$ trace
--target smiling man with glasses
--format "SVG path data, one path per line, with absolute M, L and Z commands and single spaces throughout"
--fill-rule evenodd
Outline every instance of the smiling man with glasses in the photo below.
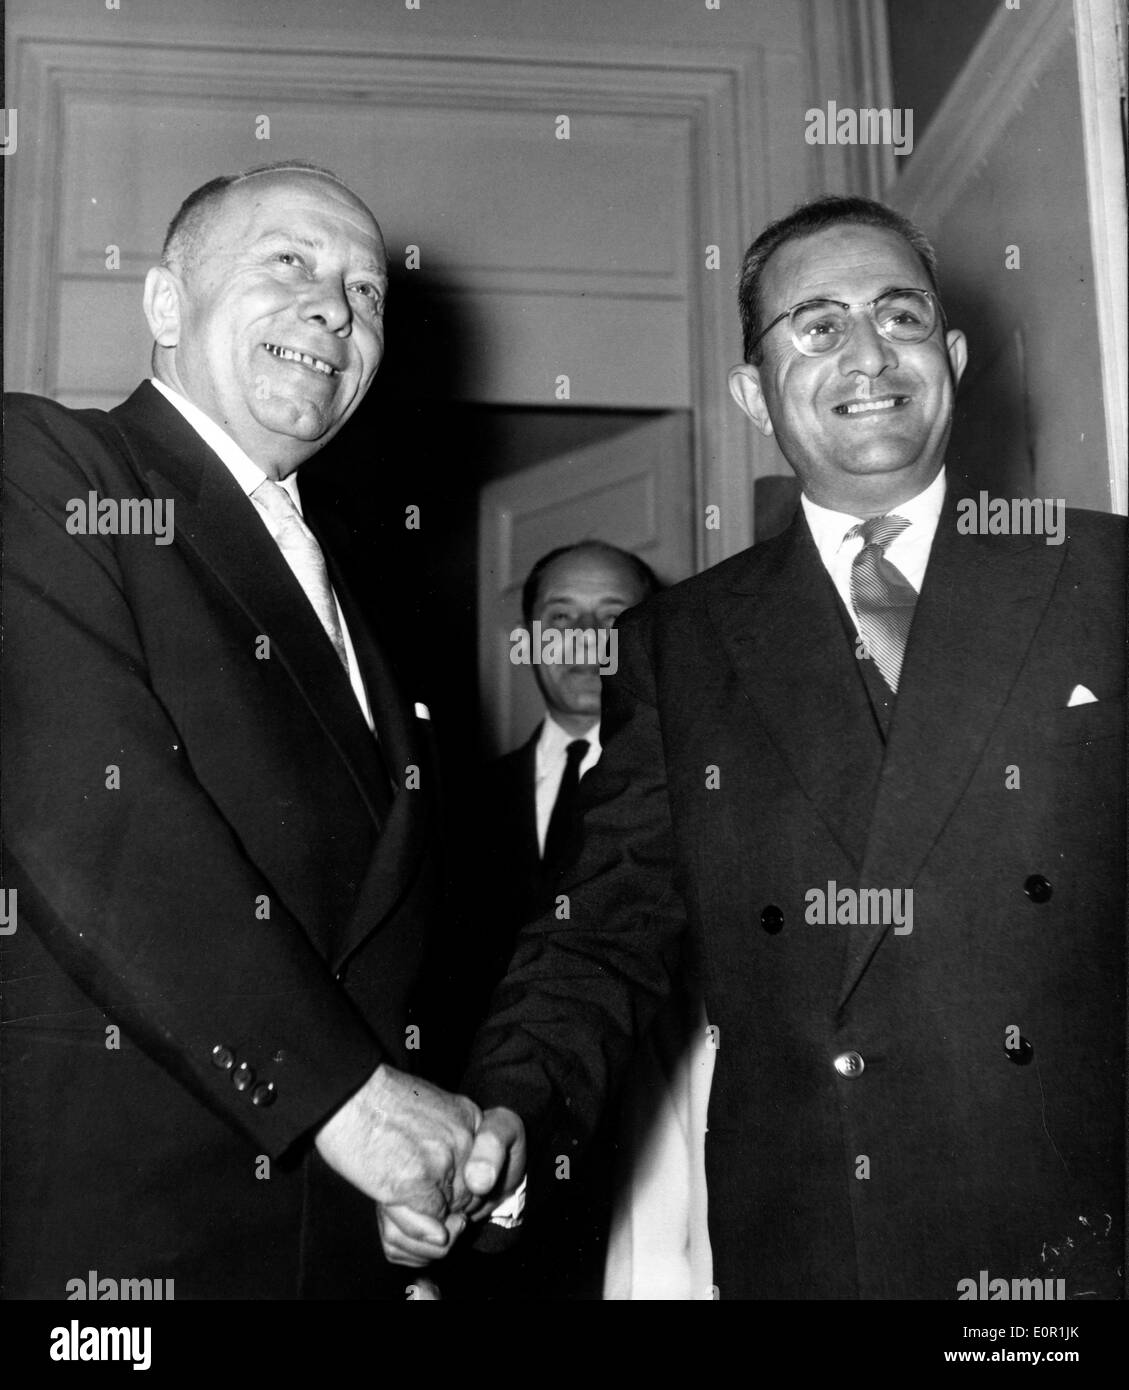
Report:
M 951 422 L 954 395 L 968 357 L 964 333 L 946 327 L 936 287 L 936 263 L 929 243 L 887 208 L 867 221 L 839 220 L 822 226 L 817 204 L 804 235 L 789 234 L 787 220 L 762 236 L 746 256 L 740 292 L 746 361 L 731 372 L 730 384 L 735 400 L 764 434 L 775 434 L 783 453 L 800 478 L 806 499 L 835 512 L 859 517 L 877 515 L 925 490 L 940 475 Z
M 463 1086 L 480 1105 L 506 1105 L 524 1117 L 532 1143 L 526 1239 L 534 1239 L 538 1193 L 552 1188 L 554 1155 L 583 1165 L 583 1141 L 686 948 L 701 962 L 715 1068 L 705 1149 L 714 1286 L 694 1295 L 727 1299 L 956 1299 L 973 1279 L 1065 1279 L 1066 1297 L 1118 1298 L 1122 1291 L 1124 980 L 1124 520 L 1073 510 L 1061 547 L 1027 535 L 962 535 L 956 524 L 962 481 L 946 474 L 945 451 L 967 344 L 941 313 L 935 256 L 923 234 L 891 209 L 862 198 L 821 198 L 768 227 L 746 253 L 739 288 L 746 358 L 731 374 L 732 395 L 761 431 L 775 437 L 802 484 L 802 502 L 787 532 L 647 601 L 620 622 L 620 669 L 604 688 L 601 762 L 584 781 L 584 848 L 567 882 L 568 922 L 545 916 L 525 929 Z M 912 900 L 912 931 L 882 906 Z

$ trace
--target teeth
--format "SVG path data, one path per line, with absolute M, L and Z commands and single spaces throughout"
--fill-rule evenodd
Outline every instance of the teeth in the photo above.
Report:
M 890 397 L 872 401 L 868 400 L 862 400 L 835 407 L 838 413 L 849 415 L 853 415 L 894 408 L 902 398 L 891 398 Z
M 313 368 L 328 376 L 334 375 L 336 370 L 332 365 L 309 354 L 296 351 L 292 349 L 269 343 L 265 343 L 265 348 L 274 355 L 282 360 L 295 361 Z

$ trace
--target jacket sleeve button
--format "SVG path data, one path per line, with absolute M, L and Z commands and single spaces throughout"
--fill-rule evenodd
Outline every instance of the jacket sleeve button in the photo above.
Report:
M 851 1050 L 837 1055 L 834 1060 L 834 1069 L 843 1077 L 854 1077 L 860 1075 L 865 1068 L 865 1062 L 862 1056 L 857 1051 Z
M 250 1088 L 255 1081 L 255 1072 L 246 1062 L 239 1064 L 232 1073 L 232 1082 L 236 1089 L 242 1092 Z
M 235 1058 L 233 1051 L 225 1045 L 218 1044 L 212 1048 L 211 1057 L 213 1065 L 219 1069 L 229 1072 L 235 1064 Z
M 251 1094 L 251 1102 L 255 1107 L 265 1108 L 273 1105 L 278 1096 L 273 1082 L 256 1085 Z

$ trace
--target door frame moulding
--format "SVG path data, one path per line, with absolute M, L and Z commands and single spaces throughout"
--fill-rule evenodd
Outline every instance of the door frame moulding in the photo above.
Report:
M 1020 110 L 1047 67 L 1070 24 L 1070 7 L 1059 0 L 1027 0 L 1022 27 L 1016 25 L 1016 14 L 1000 6 L 923 133 L 916 139 L 914 156 L 890 188 L 900 208 L 927 223 L 940 221 L 982 166 L 1005 129 Z
M 1126 256 L 1127 234 L 1125 149 L 1121 115 L 1124 96 L 1124 69 L 1119 67 L 1125 35 L 1119 28 L 1119 0 L 1074 0 L 1085 160 L 1107 443 L 1109 452 L 1111 509 L 1124 515 L 1129 509 L 1129 280 Z
M 1057 51 L 1075 28 L 1087 186 L 1111 506 L 1117 512 L 1126 513 L 1129 424 L 1127 356 L 1125 169 L 1116 60 L 1116 0 L 1026 0 L 1023 27 L 1017 32 L 1016 13 L 1000 6 L 917 145 L 914 158 L 890 190 L 892 202 L 927 227 L 943 220 L 1038 84 Z
M 803 94 L 826 82 L 853 100 L 872 97 L 859 88 L 860 74 L 887 73 L 883 0 L 800 0 L 807 53 L 751 45 L 742 51 L 576 45 L 559 45 L 551 59 L 496 45 L 407 46 L 382 40 L 347 50 L 291 32 L 247 42 L 246 30 L 216 31 L 207 43 L 179 28 L 137 23 L 126 42 L 106 39 L 24 19 L 9 31 L 9 99 L 21 112 L 19 154 L 8 164 L 8 370 L 11 389 L 44 391 L 55 352 L 62 156 L 68 102 L 75 96 L 244 101 L 257 112 L 270 102 L 496 110 L 661 117 L 684 123 L 689 144 L 686 241 L 688 349 L 693 417 L 695 552 L 698 567 L 714 563 L 753 542 L 753 478 L 774 469 L 775 447 L 749 427 L 729 400 L 726 376 L 739 355 L 734 287 L 740 254 L 752 231 L 780 212 L 780 168 L 772 182 L 773 145 L 788 112 L 801 120 Z M 865 164 L 874 152 L 825 150 L 818 177 L 826 189 L 846 184 L 874 193 L 881 173 Z M 706 269 L 706 246 L 737 249 L 717 270 Z M 721 529 L 705 530 L 705 507 L 720 507 Z

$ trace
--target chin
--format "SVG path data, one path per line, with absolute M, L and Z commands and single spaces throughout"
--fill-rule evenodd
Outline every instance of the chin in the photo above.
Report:
M 903 451 L 893 455 L 884 453 L 867 457 L 853 456 L 843 462 L 842 472 L 856 476 L 885 475 L 911 471 L 922 466 L 922 461 L 919 455 L 907 456 Z
M 599 716 L 601 706 L 600 695 L 597 693 L 591 696 L 584 696 L 567 701 L 567 708 L 565 712 L 571 715 L 579 715 L 591 717 Z
M 305 403 L 298 405 L 289 402 L 281 409 L 262 412 L 258 418 L 261 425 L 272 433 L 291 437 L 296 441 L 308 443 L 318 441 L 325 442 L 339 427 L 342 421 L 337 419 L 328 419 L 325 410 L 314 408 Z

